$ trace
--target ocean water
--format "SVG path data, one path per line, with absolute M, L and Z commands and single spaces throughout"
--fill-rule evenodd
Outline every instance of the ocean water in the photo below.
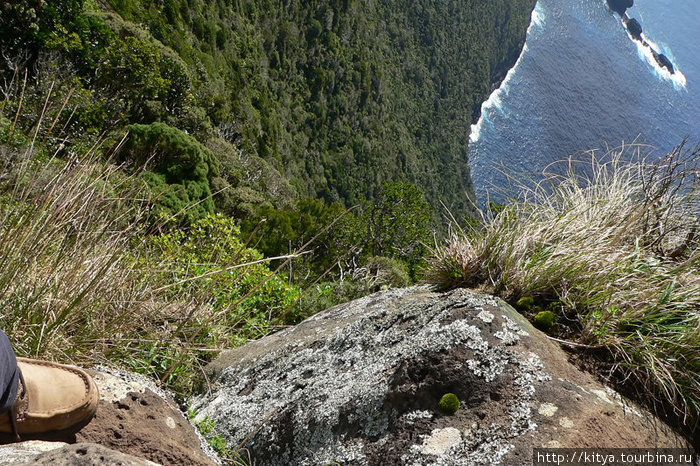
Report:
M 653 153 L 662 156 L 686 138 L 694 145 L 700 142 L 700 0 L 637 0 L 627 14 L 641 23 L 645 40 L 672 61 L 677 71 L 673 75 L 657 64 L 651 53 L 628 35 L 619 16 L 608 9 L 605 0 L 539 0 L 533 13 L 524 49 L 518 61 L 501 85 L 483 105 L 481 120 L 471 127 L 469 156 L 470 167 L 479 203 L 483 205 L 487 199 L 498 201 L 512 194 L 515 186 L 511 179 L 533 178 L 551 163 L 583 150 L 614 148 L 634 142 L 646 144 Z

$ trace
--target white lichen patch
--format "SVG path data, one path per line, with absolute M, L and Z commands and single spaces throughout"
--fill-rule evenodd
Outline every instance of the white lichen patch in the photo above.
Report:
M 607 393 L 603 390 L 592 389 L 589 391 L 598 397 L 598 398 L 608 404 L 613 404 L 613 401 L 608 397 Z
M 403 415 L 402 418 L 403 419 L 410 424 L 412 424 L 417 421 L 423 419 L 431 419 L 434 417 L 432 412 L 425 410 L 414 410 L 416 411 L 411 411 Z
M 463 436 L 465 439 L 469 439 L 469 437 L 473 436 L 475 432 L 477 432 L 479 425 L 476 421 L 463 431 Z
M 559 419 L 559 425 L 564 428 L 572 428 L 574 425 L 573 421 L 567 417 L 563 417 Z
M 457 429 L 452 427 L 448 427 L 443 429 L 434 429 L 431 433 L 424 441 L 421 447 L 420 452 L 427 455 L 440 455 L 446 452 L 450 448 L 458 444 L 462 440 L 461 432 Z
M 530 404 L 535 391 L 535 384 L 551 380 L 550 376 L 544 372 L 544 365 L 536 354 L 529 352 L 527 356 L 517 353 L 503 345 L 498 345 L 481 351 L 474 351 L 475 358 L 467 361 L 467 368 L 474 374 L 490 382 L 507 370 L 514 375 L 514 385 L 517 389 L 517 396 L 509 402 L 508 415 L 510 423 L 506 425 L 492 424 L 486 428 L 474 423 L 470 429 L 465 429 L 462 441 L 451 447 L 444 453 L 428 461 L 420 458 L 421 449 L 413 448 L 401 458 L 405 464 L 459 465 L 497 464 L 514 447 L 509 440 L 535 430 L 538 426 L 532 419 Z M 513 335 L 516 340 L 521 336 L 510 329 L 504 323 L 504 331 Z
M 625 413 L 629 412 L 633 414 L 638 417 L 643 418 L 643 415 L 639 409 L 630 401 L 624 398 L 617 392 L 608 386 L 604 386 L 604 389 L 607 395 L 608 395 L 621 407 Z
M 494 332 L 494 336 L 502 341 L 504 345 L 508 346 L 513 345 L 518 342 L 520 338 L 517 334 L 506 329 L 504 323 L 504 329 L 501 331 Z
M 508 358 L 501 357 L 485 358 L 485 357 L 478 360 L 467 360 L 467 368 L 475 375 L 482 378 L 488 382 L 494 381 L 496 377 L 502 374 L 510 362 Z M 495 350 L 489 352 L 495 355 L 499 352 L 494 349 Z
M 557 412 L 559 408 L 555 405 L 551 403 L 542 403 L 539 408 L 538 411 L 539 414 L 546 417 L 552 417 Z
M 490 323 L 494 321 L 495 316 L 491 313 L 485 310 L 483 310 L 477 314 L 477 318 L 481 319 L 482 321 L 486 323 Z
M 537 424 L 532 420 L 530 404 L 524 401 L 517 402 L 509 410 L 509 414 L 511 419 L 510 430 L 513 436 L 513 437 L 521 435 L 526 432 L 532 431 L 537 428 Z
M 515 322 L 505 315 L 501 316 L 505 322 L 506 326 L 507 329 L 513 332 L 514 332 L 520 336 L 529 336 L 529 334 L 525 331 L 518 325 Z
M 624 412 L 630 412 L 634 415 L 640 418 L 643 418 L 644 416 L 640 410 L 631 402 L 622 402 L 618 403 L 623 407 Z
M 622 397 L 618 392 L 611 388 L 607 386 L 603 386 L 604 390 L 607 395 L 612 399 L 618 402 L 622 402 Z
M 505 345 L 509 346 L 514 344 L 519 341 L 521 336 L 529 336 L 529 334 L 523 330 L 513 321 L 506 316 L 502 314 L 503 323 L 502 330 L 494 333 L 494 336 L 502 341 Z
M 125 380 L 125 378 L 105 372 L 101 372 L 94 375 L 93 379 L 99 390 L 100 399 L 109 402 L 118 402 L 126 398 L 130 392 L 144 393 L 146 388 L 144 385 L 132 380 Z

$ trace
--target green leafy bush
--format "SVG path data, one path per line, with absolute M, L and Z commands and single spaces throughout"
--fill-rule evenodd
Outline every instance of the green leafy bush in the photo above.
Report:
M 139 164 L 146 166 L 149 171 L 145 175 L 146 181 L 156 192 L 156 203 L 167 216 L 183 213 L 185 219 L 192 220 L 214 212 L 214 205 L 208 179 L 219 174 L 219 164 L 211 151 L 182 131 L 162 123 L 154 123 L 149 125 L 134 124 L 129 127 L 129 136 L 124 148 L 124 155 Z
M 149 241 L 150 255 L 155 262 L 165 261 L 171 266 L 160 278 L 175 293 L 184 293 L 205 299 L 219 317 L 215 324 L 226 334 L 231 344 L 244 343 L 249 338 L 257 338 L 270 332 L 275 326 L 296 323 L 297 312 L 294 306 L 300 296 L 300 290 L 271 272 L 261 253 L 254 249 L 245 247 L 239 238 L 240 231 L 234 219 L 218 215 L 211 215 L 195 221 L 187 230 L 178 230 L 152 237 Z
M 188 413 L 188 416 L 200 433 L 214 450 L 221 457 L 230 459 L 234 457 L 233 451 L 227 446 L 225 439 L 221 435 L 216 433 L 213 419 L 206 417 L 200 420 L 196 420 L 194 413 Z

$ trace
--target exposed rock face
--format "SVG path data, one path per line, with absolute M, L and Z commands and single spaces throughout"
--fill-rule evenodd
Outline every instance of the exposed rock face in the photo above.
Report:
M 641 35 L 643 31 L 641 25 L 636 19 L 632 18 L 627 21 L 626 25 L 627 29 L 631 36 L 637 40 L 642 40 Z
M 172 465 L 216 465 L 213 455 L 171 398 L 138 375 L 105 370 L 101 371 L 88 371 L 93 377 L 100 392 L 100 400 L 96 416 L 88 425 L 75 435 L 64 439 L 64 442 L 48 442 L 30 441 L 0 446 L 0 464 L 120 465 L 126 466 L 155 464 Z
M 77 441 L 95 443 L 129 454 L 147 459 L 163 465 L 203 466 L 213 465 L 214 461 L 206 454 L 200 438 L 193 427 L 169 396 L 149 384 L 147 380 L 131 374 L 115 372 L 96 372 L 91 372 L 100 392 L 100 402 L 96 416 L 88 425 L 77 434 Z
M 634 3 L 634 0 L 606 0 L 610 8 L 615 11 L 622 16 L 624 15 L 627 9 L 632 7 Z
M 660 66 L 665 67 L 672 75 L 673 73 L 674 75 L 675 69 L 672 63 L 664 54 L 654 52 L 654 56 L 657 62 Z
M 243 442 L 255 464 L 277 465 L 338 463 L 345 464 L 530 464 L 533 447 L 585 447 L 678 446 L 684 443 L 647 413 L 622 398 L 570 364 L 565 353 L 501 300 L 464 290 L 441 294 L 419 287 L 378 293 L 325 311 L 295 327 L 221 355 L 209 368 L 215 382 L 212 392 L 193 400 L 200 416 L 213 418 L 219 431 L 233 448 Z M 436 405 L 447 391 L 457 394 L 462 406 L 453 416 L 441 415 Z
M 70 466 L 157 466 L 157 464 L 147 460 L 122 453 L 97 444 L 85 443 L 80 443 L 72 445 L 64 444 L 34 457 L 20 464 L 53 466 L 57 465 Z

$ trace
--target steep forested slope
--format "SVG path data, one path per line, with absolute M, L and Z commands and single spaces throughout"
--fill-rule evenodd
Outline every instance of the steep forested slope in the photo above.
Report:
M 193 377 L 214 349 L 234 345 L 299 321 L 319 310 L 390 286 L 403 287 L 418 280 L 442 200 L 457 217 L 468 212 L 467 194 L 471 191 L 466 156 L 469 125 L 494 84 L 518 55 L 534 0 L 403 1 L 197 0 L 0 0 L 0 244 L 0 262 L 4 263 L 0 299 L 20 355 L 119 361 L 181 389 L 193 386 Z
M 426 190 L 434 206 L 440 198 L 459 212 L 465 211 L 465 192 L 471 192 L 467 163 L 467 137 L 470 125 L 493 83 L 519 54 L 534 0 L 421 1 L 271 1 L 220 0 L 213 2 L 177 0 L 110 0 L 110 5 L 127 20 L 144 24 L 155 37 L 176 51 L 198 75 L 198 98 L 216 128 L 228 139 L 274 163 L 275 167 L 290 177 L 299 194 L 354 203 L 361 197 L 371 197 L 383 180 L 400 178 L 414 182 Z
M 213 142 L 217 159 L 224 159 L 221 167 L 209 168 L 209 188 L 189 194 L 188 200 L 231 186 L 218 200 L 218 205 L 236 216 L 251 210 L 237 205 L 258 200 L 255 191 L 264 191 L 278 205 L 294 198 L 314 197 L 350 205 L 362 198 L 374 198 L 384 180 L 406 180 L 421 186 L 435 209 L 441 200 L 458 215 L 468 211 L 467 193 L 472 192 L 467 164 L 468 127 L 478 115 L 479 104 L 518 56 L 535 0 L 413 1 L 332 0 L 328 1 L 274 0 L 99 0 L 47 1 L 43 2 L 3 2 L 1 22 L 4 56 L 15 56 L 27 50 L 30 64 L 43 63 L 46 75 L 78 74 L 84 105 L 72 116 L 77 133 L 117 130 L 129 124 L 161 122 L 187 132 L 202 144 L 219 137 L 234 146 Z M 254 168 L 264 167 L 268 184 L 241 191 L 249 168 L 241 160 L 254 160 Z M 56 93 L 75 85 L 58 83 Z M 2 70 L 8 78 L 12 67 L 5 63 Z M 275 173 L 282 173 L 290 185 Z

